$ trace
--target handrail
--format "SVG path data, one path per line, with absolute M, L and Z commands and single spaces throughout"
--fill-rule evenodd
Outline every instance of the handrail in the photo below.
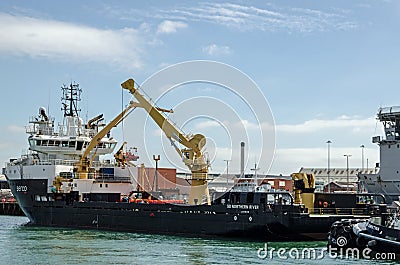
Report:
M 308 208 L 308 213 L 311 214 L 328 215 L 326 214 L 333 215 L 350 215 L 365 214 L 369 212 L 367 208 Z

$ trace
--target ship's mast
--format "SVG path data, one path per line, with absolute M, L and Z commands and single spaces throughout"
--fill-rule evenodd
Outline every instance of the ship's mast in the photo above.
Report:
M 68 86 L 64 85 L 61 88 L 63 93 L 61 98 L 62 102 L 62 109 L 60 110 L 64 111 L 64 117 L 79 117 L 79 113 L 81 110 L 78 106 L 78 102 L 81 101 L 81 93 L 82 91 L 78 84 L 74 83 L 72 83 Z

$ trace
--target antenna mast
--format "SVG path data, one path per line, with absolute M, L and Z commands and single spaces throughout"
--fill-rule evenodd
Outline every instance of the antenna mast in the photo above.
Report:
M 79 113 L 81 110 L 78 106 L 78 102 L 81 101 L 81 94 L 82 90 L 79 86 L 79 85 L 80 84 L 72 83 L 68 86 L 64 85 L 61 87 L 62 91 L 62 98 L 61 96 L 62 103 L 62 109 L 61 109 L 64 113 L 64 117 L 79 117 Z

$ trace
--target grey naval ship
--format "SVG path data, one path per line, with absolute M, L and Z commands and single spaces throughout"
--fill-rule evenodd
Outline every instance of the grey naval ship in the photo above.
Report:
M 380 193 L 385 195 L 388 202 L 396 201 L 400 201 L 400 119 L 400 107 L 396 106 L 391 107 L 379 108 L 377 115 L 377 119 L 383 126 L 384 132 L 384 136 L 374 136 L 371 141 L 379 145 L 380 155 L 380 162 L 375 165 L 376 172 L 372 174 L 359 174 L 359 178 L 360 182 L 367 191 L 373 193 Z

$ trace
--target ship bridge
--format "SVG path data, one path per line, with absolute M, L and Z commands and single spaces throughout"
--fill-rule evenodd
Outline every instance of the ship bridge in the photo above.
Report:
M 400 106 L 392 106 L 394 107 L 390 107 L 380 108 L 377 115 L 377 119 L 383 123 L 385 133 L 386 141 L 400 141 Z M 376 140 L 372 142 L 378 142 L 382 139 L 375 139 Z

